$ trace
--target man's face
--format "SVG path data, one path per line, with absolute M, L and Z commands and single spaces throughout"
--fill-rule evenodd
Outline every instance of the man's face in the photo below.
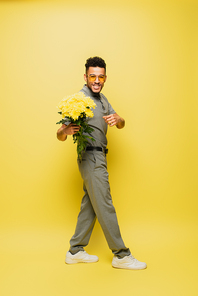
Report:
M 96 67 L 89 67 L 87 72 L 88 73 L 84 74 L 84 79 L 86 82 L 88 87 L 95 93 L 99 93 L 102 89 L 106 80 L 107 77 L 106 76 L 105 70 L 104 68 Z M 94 80 L 94 76 L 93 75 L 97 76 L 96 77 L 95 81 L 92 80 Z M 103 77 L 103 81 L 102 79 Z

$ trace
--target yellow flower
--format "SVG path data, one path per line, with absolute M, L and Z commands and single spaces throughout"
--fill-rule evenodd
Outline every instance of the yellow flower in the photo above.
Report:
M 86 117 L 88 117 L 92 118 L 94 115 L 94 113 L 90 110 L 92 109 L 86 109 L 86 113 L 85 111 Z
M 69 113 L 70 117 L 71 117 L 75 120 L 77 120 L 81 113 L 80 111 L 74 109 Z
M 84 100 L 84 104 L 86 107 L 90 107 L 91 109 L 91 107 L 95 109 L 96 104 L 95 104 L 93 100 L 88 97 L 85 97 Z
M 76 121 L 81 114 L 81 113 L 85 113 L 86 115 L 86 117 L 93 117 L 94 114 L 93 113 L 90 108 L 95 108 L 96 104 L 94 102 L 90 97 L 86 97 L 84 93 L 83 92 L 79 92 L 70 96 L 64 97 L 58 105 L 58 108 L 61 110 L 63 119 L 65 116 L 70 117 Z

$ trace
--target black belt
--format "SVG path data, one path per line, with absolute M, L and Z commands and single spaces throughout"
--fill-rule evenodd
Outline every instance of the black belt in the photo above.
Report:
M 108 149 L 100 147 L 94 146 L 87 146 L 86 149 L 86 151 L 93 151 L 94 150 L 104 152 L 106 155 L 108 153 Z

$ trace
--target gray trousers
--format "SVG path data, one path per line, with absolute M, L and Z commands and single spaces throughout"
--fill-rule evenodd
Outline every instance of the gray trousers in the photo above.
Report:
M 80 214 L 79 212 L 75 233 L 70 241 L 70 252 L 74 254 L 85 249 L 83 249 L 88 243 L 96 220 L 96 216 L 101 226 L 109 247 L 116 256 L 120 258 L 130 255 L 130 250 L 126 248 L 121 237 L 120 231 L 114 206 L 113 207 L 108 178 L 107 165 L 105 154 L 99 151 L 88 151 L 84 153 L 83 159 L 80 163 L 78 160 L 79 169 L 84 182 L 83 186 L 84 194 L 81 205 Z

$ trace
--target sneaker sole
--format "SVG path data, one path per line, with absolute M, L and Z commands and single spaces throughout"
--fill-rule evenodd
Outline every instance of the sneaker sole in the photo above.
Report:
M 65 261 L 66 264 L 70 264 L 85 263 L 93 263 L 98 262 L 98 260 L 96 261 L 92 261 L 78 260 L 80 259 L 76 260 L 78 259 L 74 260 L 76 259 L 70 259 L 68 257 Z
M 147 266 L 145 267 L 136 267 L 132 268 L 124 266 L 117 265 L 113 264 L 115 265 L 112 264 L 113 269 L 114 268 L 121 269 L 136 270 L 142 270 L 147 268 Z

